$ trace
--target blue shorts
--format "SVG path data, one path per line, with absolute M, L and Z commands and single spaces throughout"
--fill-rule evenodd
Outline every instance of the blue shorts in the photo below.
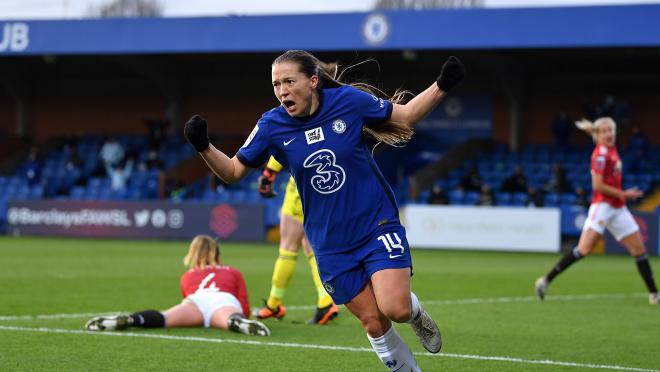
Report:
M 348 302 L 360 292 L 371 277 L 373 273 L 383 269 L 412 268 L 412 263 L 404 227 L 398 224 L 381 227 L 373 234 L 364 245 L 351 251 L 326 255 L 316 255 L 320 276 L 325 289 L 336 304 L 344 304 Z

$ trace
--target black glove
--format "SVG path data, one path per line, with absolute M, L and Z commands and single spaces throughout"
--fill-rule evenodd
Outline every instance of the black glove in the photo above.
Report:
M 273 184 L 277 173 L 268 168 L 265 168 L 262 175 L 258 179 L 258 190 L 261 196 L 265 198 L 274 198 L 277 194 L 273 188 Z
M 466 72 L 463 64 L 457 57 L 451 56 L 447 60 L 442 67 L 441 72 L 436 81 L 436 83 L 441 90 L 445 92 L 448 92 L 461 81 L 464 77 Z
M 201 152 L 208 148 L 210 140 L 209 141 L 208 132 L 207 121 L 203 118 L 198 115 L 193 115 L 185 124 L 184 131 L 184 135 L 190 144 L 194 147 L 197 152 Z

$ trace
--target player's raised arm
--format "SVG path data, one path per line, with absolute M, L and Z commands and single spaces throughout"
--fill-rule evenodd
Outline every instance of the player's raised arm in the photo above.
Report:
M 465 75 L 465 67 L 458 58 L 452 56 L 443 64 L 440 75 L 434 83 L 407 103 L 403 105 L 398 104 L 394 104 L 389 122 L 399 124 L 403 124 L 411 127 L 420 121 L 433 110 L 449 91 L 463 79 Z
M 188 141 L 202 157 L 209 167 L 220 179 L 229 184 L 234 183 L 242 179 L 248 173 L 250 169 L 241 163 L 236 156 L 230 158 L 211 144 L 208 135 L 208 125 L 206 120 L 198 115 L 195 115 L 185 123 L 184 134 Z

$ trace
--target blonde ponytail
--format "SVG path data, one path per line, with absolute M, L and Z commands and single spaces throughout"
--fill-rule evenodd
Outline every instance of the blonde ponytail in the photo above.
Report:
M 597 142 L 597 135 L 600 127 L 606 124 L 611 124 L 614 133 L 616 136 L 616 123 L 612 118 L 608 117 L 603 117 L 596 120 L 596 121 L 592 122 L 586 119 L 583 119 L 575 122 L 576 127 L 586 132 L 591 135 L 594 142 Z
M 582 130 L 588 132 L 586 133 L 592 134 L 594 128 L 593 126 L 593 122 L 592 122 L 584 118 L 580 120 L 575 122 L 576 127 L 577 127 Z
M 411 127 L 404 124 L 392 123 L 381 123 L 373 125 L 367 124 L 363 129 L 364 134 L 372 138 L 379 143 L 384 143 L 391 146 L 397 146 L 410 141 L 414 132 Z M 346 84 L 341 81 L 343 74 L 347 71 L 366 62 L 375 61 L 370 59 L 357 63 L 346 68 L 339 72 L 339 65 L 336 63 L 331 63 L 319 62 L 320 76 L 323 87 L 338 87 Z M 348 84 L 355 88 L 371 94 L 380 98 L 386 99 L 395 104 L 399 104 L 404 103 L 408 95 L 413 96 L 410 91 L 399 89 L 390 97 L 383 91 L 369 84 L 361 82 L 355 82 Z

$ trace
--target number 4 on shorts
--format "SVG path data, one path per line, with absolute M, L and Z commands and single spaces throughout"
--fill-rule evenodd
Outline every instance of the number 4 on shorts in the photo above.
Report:
M 396 232 L 394 233 L 388 233 L 378 236 L 380 237 L 376 238 L 382 242 L 389 253 L 389 257 L 392 259 L 399 257 L 403 255 L 405 249 L 400 238 Z M 401 254 L 391 254 L 396 249 L 401 249 Z

